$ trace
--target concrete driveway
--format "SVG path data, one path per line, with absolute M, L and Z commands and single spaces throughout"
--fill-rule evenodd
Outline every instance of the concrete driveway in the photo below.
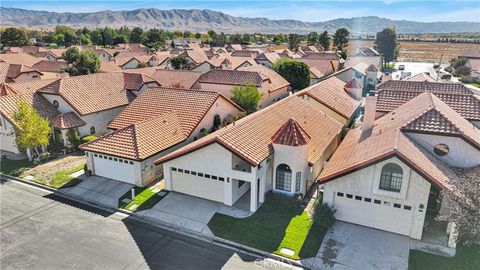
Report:
M 342 269 L 377 269 L 404 270 L 408 269 L 409 247 L 409 238 L 404 236 L 349 223 L 337 221 L 335 225 L 327 232 L 313 264 L 313 269 L 333 269 L 337 270 Z
M 221 203 L 208 200 L 175 192 L 170 192 L 158 203 L 150 209 L 137 212 L 137 214 L 168 224 L 173 227 L 179 227 L 208 235 L 212 235 L 207 226 L 207 225 L 212 216 L 217 212 L 236 217 L 246 217 L 251 214 L 250 212 L 239 208 L 227 206 Z
M 82 180 L 82 182 L 76 186 L 68 188 L 63 188 L 56 191 L 65 195 L 74 197 L 93 203 L 115 208 L 118 208 L 118 199 L 133 187 L 134 185 L 98 176 L 87 176 L 83 174 L 76 177 Z

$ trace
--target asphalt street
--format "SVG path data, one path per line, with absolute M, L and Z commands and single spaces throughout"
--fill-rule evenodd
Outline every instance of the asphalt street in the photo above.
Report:
M 290 267 L 242 253 L 236 252 L 230 249 L 158 228 L 145 223 L 136 221 L 117 213 L 108 212 L 63 199 L 52 194 L 13 182 L 5 182 L 0 187 L 0 223 L 1 243 L 0 268 L 4 270 L 9 269 L 156 269 L 271 269 L 289 269 Z

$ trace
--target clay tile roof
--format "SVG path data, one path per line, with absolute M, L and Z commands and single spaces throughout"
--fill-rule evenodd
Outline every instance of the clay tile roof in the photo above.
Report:
M 337 149 L 319 178 L 321 182 L 326 182 L 364 167 L 386 158 L 395 156 L 401 159 L 425 178 L 443 189 L 450 189 L 449 180 L 454 174 L 448 166 L 407 136 L 406 133 L 411 132 L 433 133 L 448 136 L 454 135 L 461 137 L 478 149 L 480 149 L 480 131 L 433 94 L 426 92 L 407 102 L 388 114 L 376 120 L 373 128 L 369 133 L 359 127 L 350 131 Z
M 11 88 L 8 84 L 2 83 L 0 87 L 0 96 L 14 95 L 19 93 L 18 92 Z
M 366 72 L 378 72 L 378 68 L 376 67 L 372 64 L 366 69 Z
M 268 88 L 269 92 L 273 92 L 281 89 L 290 85 L 290 83 L 272 69 L 266 67 L 262 65 L 256 65 L 252 66 L 242 67 L 237 70 L 242 71 L 256 72 L 261 75 L 263 80 L 268 80 Z
M 187 136 L 182 130 L 181 120 L 175 111 L 166 114 L 154 116 L 141 122 L 135 123 L 106 135 L 88 143 L 81 145 L 80 148 L 85 151 L 89 151 L 117 156 L 134 160 L 141 160 L 145 159 L 185 140 Z
M 184 89 L 175 89 L 160 87 L 150 87 L 146 91 L 140 95 L 119 114 L 107 127 L 111 129 L 119 129 L 135 123 L 141 122 L 154 116 L 163 114 L 177 110 L 177 115 L 181 122 L 182 130 L 185 134 L 190 134 L 198 124 L 199 122 L 219 97 L 227 99 L 216 92 Z M 242 110 L 238 107 L 240 112 Z
M 67 66 L 67 63 L 63 61 L 57 61 L 41 60 L 31 67 L 39 71 L 46 72 L 51 72 L 58 73 L 63 72 L 63 68 L 64 70 Z
M 118 65 L 113 61 L 100 61 L 100 65 L 101 64 L 99 72 L 107 72 L 122 71 L 121 67 Z
M 341 133 L 342 128 L 341 124 L 306 102 L 295 96 L 290 96 L 268 107 L 241 119 L 220 130 L 206 136 L 163 157 L 156 161 L 157 164 L 170 160 L 205 146 L 212 143 L 217 143 L 221 145 L 242 158 L 252 165 L 256 166 L 268 157 L 273 153 L 272 141 L 272 137 L 279 128 L 290 118 L 294 118 L 304 131 L 309 134 L 311 138 L 308 144 L 308 160 L 311 165 L 319 160 L 333 140 Z
M 339 60 L 340 58 L 337 53 L 333 52 L 309 52 L 302 57 L 302 59 L 309 59 L 326 60 Z
M 480 121 L 480 101 L 471 91 L 461 84 L 455 83 L 449 83 L 406 81 L 397 81 L 391 80 L 381 84 L 377 87 L 378 99 L 376 110 L 380 112 L 389 112 L 393 110 L 406 102 L 427 91 L 432 93 L 443 101 L 465 118 L 471 120 Z
M 319 77 L 329 75 L 335 72 L 335 69 L 332 60 L 326 59 L 316 59 L 304 58 L 296 59 L 296 61 L 298 61 L 302 62 L 306 64 L 311 68 L 315 68 L 323 75 Z M 318 75 L 316 74 L 314 73 L 314 75 Z
M 311 138 L 307 132 L 292 118 L 289 118 L 277 131 L 272 137 L 272 142 L 276 144 L 286 145 L 291 146 L 297 146 L 306 145 Z
M 345 83 L 336 77 L 333 76 L 325 80 L 313 85 L 308 87 L 303 90 L 296 93 L 297 96 L 307 95 L 322 104 L 344 117 L 348 119 L 353 115 L 360 105 L 360 101 L 356 100 L 345 91 Z
M 208 61 L 208 58 L 205 52 L 205 50 L 201 49 L 197 49 L 193 50 L 187 50 L 182 53 L 183 56 L 187 56 L 190 58 L 197 64 L 204 63 L 202 62 Z
M 233 70 L 220 70 L 214 69 L 201 75 L 198 80 L 198 82 L 203 83 L 223 84 L 234 85 L 244 85 L 250 83 L 258 87 L 260 86 L 263 80 L 258 72 L 243 71 Z
M 53 128 L 62 129 L 66 129 L 78 127 L 85 125 L 86 125 L 86 121 L 85 123 L 76 113 L 72 112 L 68 112 L 68 113 L 61 114 L 52 119 L 51 124 Z
M 10 64 L 15 64 L 22 65 L 31 66 L 38 62 L 42 60 L 48 60 L 44 58 L 38 58 L 29 54 L 25 53 L 8 53 L 6 54 L 0 54 L 0 60 Z
M 137 77 L 134 78 L 126 76 L 122 73 L 98 73 L 94 74 L 61 78 L 39 89 L 39 93 L 59 95 L 68 103 L 81 115 L 85 115 L 97 112 L 127 105 L 131 99 L 131 93 L 127 90 L 132 90 L 131 88 L 137 88 L 133 90 L 137 90 L 141 80 Z M 153 80 L 148 78 L 148 81 Z
M 362 84 L 357 78 L 353 78 L 345 84 L 345 88 L 363 88 Z
M 427 74 L 423 72 L 411 77 L 410 77 L 404 80 L 409 81 L 416 81 L 421 82 L 425 81 L 432 82 L 436 82 L 436 80 L 429 75 L 427 75 Z

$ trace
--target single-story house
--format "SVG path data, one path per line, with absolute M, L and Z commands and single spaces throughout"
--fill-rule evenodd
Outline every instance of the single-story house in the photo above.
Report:
M 423 92 L 375 121 L 376 96 L 368 96 L 366 100 L 364 122 L 362 126 L 350 131 L 335 152 L 318 178 L 323 186 L 323 201 L 336 209 L 336 219 L 408 236 L 414 239 L 422 239 L 423 232 L 429 229 L 439 211 L 449 201 L 441 199 L 440 190 L 452 191 L 451 180 L 455 175 L 450 167 L 468 168 L 480 165 L 480 131 L 440 99 L 430 92 Z M 451 222 L 443 232 L 449 235 L 448 247 L 455 247 L 455 226 Z
M 378 85 L 376 90 L 378 97 L 378 102 L 376 108 L 376 117 L 378 118 L 390 112 L 404 103 L 425 92 L 430 92 L 434 94 L 458 113 L 477 127 L 480 127 L 480 101 L 478 97 L 461 83 L 449 83 L 420 81 L 398 80 L 391 80 Z
M 35 80 L 40 80 L 43 75 L 43 73 L 33 68 L 24 65 L 16 64 L 9 64 L 4 62 L 0 62 L 0 83 L 11 82 L 21 82 Z
M 348 126 L 356 115 L 360 107 L 361 93 L 362 89 L 360 85 L 353 82 L 345 83 L 335 77 L 330 77 L 330 78 L 308 87 L 294 94 L 306 101 L 311 105 L 343 124 L 344 126 Z M 356 99 L 354 95 L 358 96 Z
M 147 90 L 126 107 L 107 127 L 114 131 L 80 147 L 85 151 L 88 168 L 93 174 L 141 186 L 145 186 L 162 177 L 163 173 L 163 167 L 152 162 L 188 143 L 200 138 L 203 129 L 211 130 L 216 121 L 221 121 L 229 117 L 235 118 L 244 112 L 240 107 L 221 94 L 209 91 L 152 87 Z
M 228 97 L 232 96 L 231 92 L 234 87 L 243 86 L 248 83 L 254 85 L 264 95 L 259 105 L 260 108 L 264 108 L 281 99 L 288 96 L 289 87 L 289 83 L 274 71 L 273 70 L 259 65 L 241 68 L 240 70 L 212 70 L 202 74 L 192 88 L 197 89 L 205 89 L 218 92 Z
M 291 196 L 295 194 L 305 194 L 322 169 L 324 163 L 333 153 L 339 143 L 343 125 L 298 97 L 290 96 L 264 109 L 243 118 L 222 129 L 197 140 L 159 159 L 154 163 L 163 164 L 166 188 L 170 190 L 223 203 L 232 207 L 242 196 L 250 196 L 250 211 L 254 212 L 265 199 L 265 193 L 271 190 Z

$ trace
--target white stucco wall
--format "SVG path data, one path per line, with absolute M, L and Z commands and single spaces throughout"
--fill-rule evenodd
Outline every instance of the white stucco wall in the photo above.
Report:
M 324 202 L 334 207 L 336 206 L 336 193 L 339 192 L 356 196 L 371 198 L 372 202 L 357 201 L 353 198 L 350 203 L 342 203 L 341 208 L 337 208 L 336 218 L 340 220 L 356 223 L 362 225 L 403 234 L 404 234 L 416 239 L 421 239 L 423 227 L 430 189 L 431 184 L 397 158 L 394 157 L 338 178 L 324 184 Z M 400 193 L 380 190 L 379 185 L 381 170 L 386 163 L 395 163 L 401 166 L 403 171 L 403 176 L 401 189 Z M 373 202 L 374 199 L 381 200 L 381 204 L 376 206 Z M 404 205 L 411 206 L 411 210 L 404 210 Z M 398 209 L 393 207 L 395 203 L 403 207 Z M 408 232 L 404 233 L 406 227 Z M 385 205 L 386 201 L 390 205 Z
M 211 64 L 207 62 L 205 62 L 201 64 L 192 69 L 192 71 L 193 71 L 204 72 L 202 73 L 210 71 L 212 68 Z
M 16 144 L 15 138 L 14 129 L 13 125 L 4 118 L 3 115 L 0 115 L 0 124 L 1 122 L 0 131 L 0 143 L 1 147 L 0 150 L 5 151 L 11 152 L 16 154 L 20 152 Z
M 443 161 L 447 164 L 452 167 L 468 168 L 480 165 L 480 150 L 474 147 L 459 137 L 445 136 L 417 133 L 408 132 L 407 135 L 422 146 L 433 155 Z M 448 154 L 444 156 L 440 156 L 435 154 L 433 148 L 438 144 L 445 144 L 448 146 L 449 150 Z
M 135 59 L 135 58 L 131 60 L 124 64 L 121 68 L 124 69 L 136 69 L 140 63 L 137 59 Z

